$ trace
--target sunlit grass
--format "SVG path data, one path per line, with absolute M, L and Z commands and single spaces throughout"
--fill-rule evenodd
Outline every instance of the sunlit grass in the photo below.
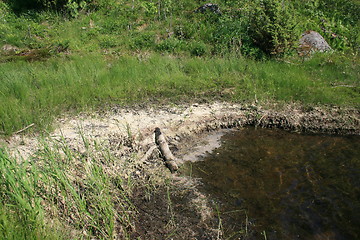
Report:
M 122 239 L 126 239 L 127 230 L 131 228 L 133 217 L 136 211 L 129 198 L 130 191 L 124 190 L 131 180 L 123 181 L 118 172 L 113 172 L 112 168 L 122 164 L 120 161 L 114 162 L 111 153 L 103 146 L 84 137 L 84 145 L 85 153 L 80 153 L 69 146 L 64 139 L 52 140 L 44 139 L 37 152 L 30 159 L 17 159 L 6 154 L 5 149 L 0 149 L 0 167 L 2 171 L 0 178 L 0 239 L 77 239 L 81 237 L 94 237 L 104 239 L 114 238 L 114 233 L 117 232 L 117 237 L 122 234 Z
M 334 59 L 332 55 L 321 56 L 303 64 L 270 61 L 258 62 L 241 58 L 193 58 L 165 56 L 154 54 L 146 54 L 142 56 L 125 56 L 105 60 L 103 56 L 95 55 L 77 56 L 51 59 L 45 62 L 12 62 L 0 64 L 0 80 L 2 88 L 0 90 L 0 131 L 4 134 L 10 134 L 32 123 L 41 128 L 50 124 L 53 118 L 64 112 L 87 110 L 92 108 L 110 106 L 114 104 L 148 103 L 154 101 L 163 103 L 188 101 L 204 101 L 221 100 L 241 102 L 251 102 L 256 101 L 267 102 L 271 101 L 298 102 L 305 104 L 324 104 L 353 107 L 359 107 L 360 98 L 358 90 L 360 77 L 358 59 L 354 62 L 344 59 Z

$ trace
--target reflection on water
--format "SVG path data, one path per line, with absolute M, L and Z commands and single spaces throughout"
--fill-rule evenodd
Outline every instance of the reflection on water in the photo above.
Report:
M 215 200 L 219 207 L 227 236 L 233 238 L 246 235 L 248 239 L 360 239 L 360 136 L 343 137 L 312 135 L 301 135 L 278 130 L 248 128 L 234 131 L 222 137 L 223 145 L 207 155 L 204 160 L 191 164 L 192 177 L 202 178 L 204 190 Z

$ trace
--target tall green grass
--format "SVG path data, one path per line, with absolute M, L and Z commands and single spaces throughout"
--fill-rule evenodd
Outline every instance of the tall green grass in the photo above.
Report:
M 136 56 L 125 55 L 115 58 L 106 59 L 102 56 L 95 54 L 89 55 L 57 58 L 42 62 L 8 62 L 0 65 L 0 133 L 5 134 L 10 134 L 32 123 L 41 128 L 48 126 L 54 118 L 64 113 L 88 110 L 93 108 L 110 106 L 114 104 L 127 104 L 157 102 L 163 103 L 189 101 L 202 101 L 221 100 L 241 102 L 245 101 L 252 102 L 256 100 L 265 103 L 270 101 L 297 102 L 305 104 L 327 104 L 340 106 L 359 107 L 360 98 L 359 93 L 359 59 L 355 57 L 351 59 L 344 57 L 328 54 L 316 56 L 311 60 L 302 63 L 298 61 L 292 61 L 292 63 L 269 61 L 260 62 L 242 58 L 231 57 L 227 58 L 198 58 L 176 57 L 169 55 L 147 54 Z
M 88 144 L 84 144 L 85 153 L 80 153 L 70 147 L 63 138 L 55 141 L 44 139 L 37 153 L 27 160 L 18 160 L 6 154 L 4 149 L 0 149 L 0 239 L 70 239 L 87 238 L 108 239 L 113 238 L 115 233 L 117 237 L 127 238 L 127 231 L 131 230 L 133 218 L 136 211 L 129 198 L 130 191 L 126 190 L 126 183 L 118 176 L 118 171 L 114 172 L 113 168 L 120 169 L 121 161 L 115 161 L 110 152 L 100 144 L 84 138 Z
M 37 194 L 37 182 L 39 178 L 37 170 L 27 162 L 19 163 L 13 158 L 11 158 L 0 148 L 0 167 L 1 171 L 0 180 L 0 192 L 1 196 L 0 207 L 0 239 L 44 239 L 55 234 L 46 230 L 44 223 L 44 212 L 41 203 L 41 199 Z

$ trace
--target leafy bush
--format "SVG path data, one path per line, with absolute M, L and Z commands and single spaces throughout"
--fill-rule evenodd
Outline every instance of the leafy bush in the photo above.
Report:
M 268 55 L 282 55 L 290 50 L 299 36 L 295 30 L 296 25 L 297 25 L 295 17 L 296 13 L 290 4 L 286 1 L 272 0 L 257 0 L 253 2 L 252 9 L 250 10 L 249 27 L 249 35 L 253 41 L 253 43 Z
M 359 24 L 360 18 L 360 1 L 356 0 L 317 0 L 318 4 L 318 9 L 327 14 L 325 15 L 332 16 L 334 19 L 341 20 L 345 23 L 351 24 L 353 26 Z
M 177 1 L 171 0 L 139 0 L 135 1 L 119 0 L 0 0 L 0 36 L 4 43 L 22 47 L 45 47 L 54 38 L 66 35 L 77 46 L 85 51 L 89 49 L 98 49 L 99 45 L 107 48 L 122 45 L 136 51 L 149 49 L 176 53 L 184 51 L 195 56 L 204 54 L 221 55 L 231 54 L 251 56 L 258 59 L 275 55 L 279 57 L 295 49 L 297 41 L 306 30 L 313 30 L 319 32 L 326 39 L 333 49 L 343 51 L 359 51 L 360 45 L 360 14 L 360 0 L 256 0 L 252 1 L 244 0 L 216 0 L 212 2 L 220 7 L 221 14 L 216 14 L 210 11 L 199 13 L 194 11 L 203 4 L 192 0 Z M 18 10 L 26 10 L 31 8 L 35 11 L 24 11 L 17 15 L 13 14 L 8 6 Z M 74 18 L 63 24 L 63 13 Z M 155 36 L 165 37 L 165 30 L 170 39 L 157 41 Z M 78 34 L 79 29 L 85 29 L 82 34 Z M 89 22 L 93 23 L 93 27 L 88 28 Z M 53 11 L 36 11 L 44 9 Z
M 150 32 L 144 32 L 146 33 L 140 32 L 138 33 L 134 33 L 132 39 L 131 44 L 130 42 L 130 47 L 135 50 L 146 49 L 150 48 L 155 45 L 155 37 L 154 33 Z
M 356 0 L 308 0 L 304 2 L 295 1 L 294 6 L 301 15 L 303 24 L 305 28 L 304 30 L 313 30 L 317 31 L 323 35 L 329 43 L 333 49 L 342 51 L 347 50 L 351 50 L 359 51 L 360 43 L 359 39 L 360 31 L 360 1 Z
M 30 9 L 39 9 L 50 8 L 54 8 L 58 9 L 63 7 L 69 2 L 66 0 L 7 0 L 7 1 L 14 10 L 18 11 Z M 75 1 L 70 1 L 73 2 Z
M 243 45 L 243 41 L 246 37 L 246 25 L 243 20 L 237 17 L 223 16 L 219 22 L 216 26 L 216 30 L 214 33 L 214 52 L 220 54 L 229 52 L 236 53 L 240 54 Z
M 119 39 L 117 37 L 109 35 L 105 35 L 101 36 L 99 40 L 99 44 L 101 48 L 112 48 L 117 46 L 121 43 L 119 43 Z
M 178 24 L 174 26 L 174 32 L 175 36 L 179 39 L 188 40 L 193 38 L 196 33 L 196 29 L 194 28 L 194 24 L 190 22 L 186 22 L 182 21 L 178 23 L 175 24 Z
M 191 49 L 190 51 L 191 55 L 196 56 L 204 56 L 208 51 L 207 45 L 205 43 L 201 42 L 193 42 L 191 45 Z
M 113 5 L 115 0 L 5 0 L 15 11 L 19 11 L 31 9 L 41 10 L 42 9 L 65 10 L 69 12 L 72 15 L 77 15 L 79 9 L 89 8 L 94 9 L 98 9 Z
M 183 47 L 184 43 L 183 41 L 176 38 L 168 38 L 162 41 L 156 46 L 156 50 L 162 52 L 168 52 L 172 53 L 179 52 Z

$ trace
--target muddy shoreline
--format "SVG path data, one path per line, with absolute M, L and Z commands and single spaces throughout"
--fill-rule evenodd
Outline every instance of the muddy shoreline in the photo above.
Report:
M 41 141 L 64 141 L 75 152 L 86 155 L 83 139 L 86 138 L 101 145 L 101 149 L 108 149 L 116 158 L 116 164 L 109 169 L 108 173 L 120 175 L 124 179 L 131 179 L 136 183 L 131 198 L 138 211 L 131 234 L 132 238 L 140 237 L 146 239 L 160 239 L 173 234 L 173 239 L 221 239 L 222 235 L 219 220 L 210 199 L 197 189 L 199 182 L 195 179 L 190 179 L 181 175 L 181 167 L 179 173 L 171 174 L 165 166 L 158 152 L 154 151 L 144 160 L 144 155 L 154 144 L 154 128 L 159 127 L 166 137 L 171 149 L 181 164 L 182 160 L 190 160 L 186 156 L 199 155 L 216 147 L 221 134 L 218 130 L 239 128 L 250 125 L 265 128 L 279 128 L 298 133 L 352 135 L 360 135 L 360 111 L 356 109 L 349 109 L 337 107 L 314 107 L 308 108 L 296 105 L 279 106 L 275 105 L 265 107 L 254 105 L 246 105 L 218 102 L 210 104 L 197 104 L 177 106 L 155 106 L 124 108 L 113 108 L 110 112 L 102 113 L 81 114 L 75 117 L 65 117 L 58 120 L 52 133 L 40 140 L 39 136 L 15 135 L 2 144 L 6 146 L 11 154 L 19 158 L 28 159 L 41 147 Z M 152 186 L 150 192 L 148 187 L 143 186 Z
M 263 107 L 255 105 L 245 105 L 220 102 L 209 104 L 198 104 L 174 106 L 155 106 L 124 108 L 114 108 L 109 112 L 86 113 L 75 116 L 66 116 L 57 120 L 54 125 L 55 130 L 47 138 L 55 139 L 61 136 L 76 145 L 82 134 L 92 138 L 104 140 L 110 140 L 114 138 L 122 139 L 120 144 L 129 145 L 135 145 L 139 156 L 153 143 L 153 132 L 156 127 L 160 128 L 169 139 L 173 146 L 179 145 L 182 140 L 186 139 L 185 143 L 192 139 L 196 140 L 201 135 L 221 129 L 228 129 L 246 126 L 253 126 L 267 128 L 278 128 L 294 132 L 305 133 L 347 135 L 360 135 L 360 110 L 340 107 L 305 107 L 298 105 L 288 105 L 284 106 L 274 105 Z M 20 133 L 0 142 L 26 159 L 36 148 L 39 136 L 35 135 L 30 136 L 25 133 Z

